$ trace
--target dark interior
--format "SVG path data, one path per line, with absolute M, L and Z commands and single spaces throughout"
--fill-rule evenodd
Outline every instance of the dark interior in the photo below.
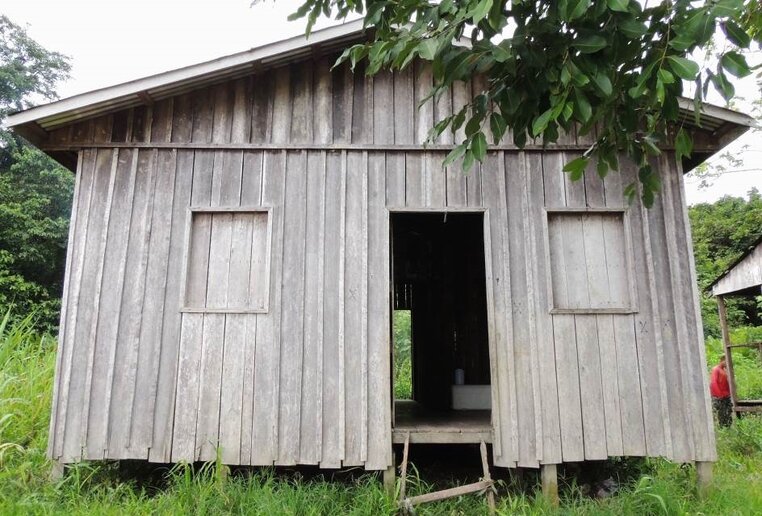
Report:
M 451 389 L 456 368 L 464 369 L 466 384 L 490 384 L 487 321 L 483 218 L 482 213 L 392 213 L 391 218 L 392 244 L 393 301 L 395 310 L 411 310 L 412 328 L 412 371 L 413 399 L 427 409 L 446 410 L 451 407 Z

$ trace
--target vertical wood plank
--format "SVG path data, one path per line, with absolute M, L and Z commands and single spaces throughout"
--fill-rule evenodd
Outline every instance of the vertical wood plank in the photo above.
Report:
M 241 404 L 240 458 L 241 464 L 251 464 L 252 452 L 257 445 L 252 439 L 255 396 L 255 371 L 257 326 L 260 315 L 248 315 L 244 340 L 243 363 L 244 361 Z M 256 292 L 263 292 L 262 297 L 257 299 L 248 299 L 249 306 L 264 307 L 267 301 L 265 297 L 267 289 L 257 288 L 263 283 L 267 284 L 267 263 L 270 250 L 267 235 L 268 222 L 265 217 L 257 217 L 253 223 L 251 233 L 251 245 L 247 294 L 251 296 Z M 241 193 L 241 206 L 258 206 L 262 204 L 262 178 L 263 154 L 259 152 L 244 153 Z
M 378 144 L 394 144 L 394 138 L 395 119 L 394 104 L 394 74 L 389 71 L 382 71 L 375 75 L 373 82 L 373 104 L 375 108 L 372 112 L 373 114 L 373 143 Z
M 148 449 L 130 448 L 131 425 L 124 423 L 132 420 L 132 413 L 137 387 L 136 383 L 139 361 L 142 312 L 146 286 L 146 274 L 148 261 L 156 178 L 155 161 L 158 153 L 153 150 L 137 151 L 137 163 L 135 192 L 133 202 L 133 217 L 128 243 L 127 260 L 125 268 L 125 282 L 121 301 L 122 309 L 120 315 L 112 390 L 109 421 L 109 456 L 120 456 L 124 458 L 147 458 Z M 128 277 L 135 280 L 127 281 Z
M 90 409 L 88 377 L 92 377 L 92 361 L 91 356 L 95 351 L 94 345 L 93 326 L 97 318 L 97 303 L 91 301 L 99 296 L 100 286 L 99 275 L 104 257 L 100 250 L 102 241 L 108 226 L 109 192 L 113 187 L 112 176 L 113 151 L 104 149 L 98 151 L 94 157 L 93 184 L 87 225 L 84 229 L 84 245 L 82 261 L 82 273 L 77 300 L 77 307 L 72 346 L 75 350 L 70 361 L 65 418 L 63 461 L 79 460 L 82 456 L 86 437 L 88 413 Z
M 134 399 L 132 412 L 135 416 L 131 423 L 130 447 L 137 450 L 152 448 L 155 407 L 158 388 L 159 358 L 161 351 L 162 327 L 167 279 L 170 272 L 169 258 L 172 221 L 172 212 L 177 154 L 177 150 L 160 150 L 156 160 L 156 183 L 151 224 L 151 232 L 148 248 L 148 260 L 146 271 L 146 288 L 144 293 L 138 365 L 136 376 L 136 395 Z
M 285 177 L 285 153 L 265 151 L 264 155 L 263 172 L 263 192 L 262 201 L 264 205 L 272 206 L 272 238 L 270 252 L 271 259 L 270 276 L 270 309 L 268 313 L 258 315 L 256 334 L 254 403 L 252 437 L 252 454 L 251 463 L 255 465 L 273 464 L 278 454 L 278 419 L 280 354 L 279 354 L 281 283 L 281 261 L 277 258 L 283 255 Z
M 367 347 L 367 336 L 364 332 L 363 307 L 367 301 L 364 297 L 364 283 L 368 280 L 363 277 L 364 257 L 366 251 L 363 247 L 364 240 L 363 229 L 364 206 L 363 187 L 367 164 L 362 153 L 350 151 L 347 155 L 346 174 L 346 190 L 344 288 L 344 369 L 346 405 L 345 419 L 346 425 L 344 466 L 357 466 L 363 463 L 364 428 L 363 413 L 365 409 L 364 390 L 367 385 L 363 372 L 367 357 L 362 355 Z
M 433 85 L 433 76 L 431 64 L 423 60 L 417 60 L 414 62 L 415 70 L 415 86 L 414 93 L 415 105 L 417 109 L 417 114 L 414 118 L 415 122 L 415 143 L 422 144 L 426 142 L 429 131 L 433 128 L 434 122 L 434 112 L 433 99 L 424 100 L 429 94 Z
M 335 152 L 329 152 L 326 157 L 325 218 L 325 252 L 323 294 L 323 357 L 322 362 L 323 374 L 322 397 L 322 441 L 320 463 L 321 468 L 340 468 L 343 455 L 343 384 L 341 364 L 343 360 L 343 306 L 340 301 L 343 296 L 343 287 L 341 278 L 343 274 L 343 252 L 339 251 L 337 257 L 332 253 L 343 248 L 344 211 L 345 195 L 343 176 L 342 154 Z
M 426 206 L 426 194 L 423 156 L 419 153 L 408 152 L 405 157 L 405 206 L 419 208 Z
M 253 100 L 252 82 L 250 78 L 242 78 L 233 82 L 233 107 L 231 127 L 231 142 L 236 143 L 246 143 L 250 141 L 251 124 Z
M 194 460 L 203 461 L 215 460 L 219 441 L 219 427 L 222 368 L 226 321 L 226 316 L 222 314 L 203 314 L 202 344 L 201 355 L 197 380 L 199 387 L 195 435 Z M 210 259 L 210 268 L 217 265 Z
M 394 143 L 399 144 L 413 144 L 415 141 L 414 133 L 415 129 L 414 117 L 416 114 L 414 96 L 408 92 L 413 92 L 414 82 L 413 66 L 409 66 L 402 70 L 395 72 L 394 77 Z
M 368 360 L 368 398 L 367 405 L 368 445 L 366 469 L 384 469 L 392 464 L 391 449 L 391 391 L 390 348 L 391 344 L 390 323 L 391 318 L 389 292 L 390 272 L 389 219 L 385 204 L 385 178 L 386 162 L 384 153 L 374 153 L 369 156 L 368 171 L 368 215 L 367 264 L 368 298 L 367 304 Z
M 180 338 L 180 352 L 178 356 L 177 382 L 171 457 L 173 462 L 185 461 L 193 463 L 196 459 L 195 442 L 199 391 L 200 391 L 201 352 L 203 341 L 203 334 L 204 318 L 203 314 L 193 314 L 187 313 L 182 315 Z
M 406 156 L 402 153 L 385 153 L 386 161 L 386 206 L 391 207 L 402 207 L 406 205 L 405 199 L 406 195 Z
M 113 376 L 115 350 L 118 331 L 121 294 L 124 283 L 124 267 L 127 257 L 127 240 L 130 229 L 130 216 L 132 212 L 132 198 L 135 186 L 135 169 L 137 165 L 133 168 L 133 157 L 137 153 L 131 149 L 120 150 L 116 164 L 114 190 L 112 200 L 111 215 L 108 222 L 108 241 L 106 245 L 103 267 L 101 297 L 97 312 L 98 327 L 94 336 L 95 352 L 92 368 L 92 380 L 95 386 L 90 389 L 89 402 L 92 409 L 89 419 L 86 448 L 88 456 L 102 459 L 108 446 L 108 411 L 101 410 L 97 407 L 108 407 L 111 394 L 111 380 Z M 103 286 L 108 294 L 103 296 Z
M 351 126 L 351 143 L 365 144 L 372 143 L 373 139 L 373 77 L 365 74 L 365 62 L 358 63 L 352 76 L 354 85 L 353 92 Z
M 513 400 L 512 385 L 515 385 L 515 372 L 512 357 L 513 336 L 510 294 L 510 282 L 507 228 L 507 210 L 505 204 L 504 166 L 500 153 L 489 153 L 483 165 L 483 179 L 485 183 L 485 206 L 489 209 L 492 297 L 493 310 L 494 340 L 494 354 L 489 358 L 496 374 L 492 381 L 492 408 L 495 434 L 499 434 L 500 450 L 495 452 L 495 464 L 509 467 L 518 460 L 518 432 L 517 409 Z
M 352 132 L 353 97 L 353 77 L 348 63 L 345 63 L 332 73 L 333 135 L 333 142 L 346 144 L 351 142 Z
M 274 74 L 261 74 L 253 76 L 252 85 L 253 94 L 250 139 L 250 143 L 255 143 L 270 142 L 272 129 L 271 125 L 273 114 L 273 96 L 275 80 Z
M 322 436 L 322 411 L 323 329 L 324 319 L 323 306 L 324 262 L 326 253 L 324 224 L 325 212 L 326 153 L 310 152 L 307 157 L 306 218 L 305 238 L 306 244 L 305 254 L 304 295 L 304 359 L 301 403 L 299 464 L 318 464 L 321 456 Z
M 56 439 L 59 427 L 58 418 L 60 411 L 59 406 L 63 404 L 61 388 L 62 378 L 65 374 L 63 367 L 65 351 L 72 346 L 66 341 L 67 331 L 70 326 L 69 315 L 73 308 L 69 297 L 72 290 L 72 284 L 75 267 L 74 253 L 77 248 L 76 242 L 81 236 L 76 230 L 78 222 L 81 218 L 79 211 L 82 205 L 80 200 L 83 195 L 82 184 L 83 168 L 86 154 L 82 150 L 78 155 L 77 166 L 67 242 L 66 264 L 65 269 L 66 273 L 63 287 L 59 325 L 58 341 L 51 407 L 51 414 L 49 426 L 47 453 L 48 458 L 55 460 L 60 456 L 56 450 L 58 444 Z
M 256 324 L 256 318 L 249 314 L 225 314 L 224 345 L 220 393 L 219 424 L 219 443 L 221 459 L 226 464 L 241 464 L 243 395 L 244 391 L 245 350 L 246 338 L 252 334 L 248 329 L 249 324 Z
M 508 358 L 514 365 L 514 380 L 510 387 L 515 389 L 518 435 L 518 466 L 523 467 L 538 467 L 535 411 L 540 402 L 533 370 L 535 341 L 532 330 L 534 313 L 530 306 L 532 282 L 526 259 L 530 252 L 526 245 L 524 190 L 525 161 L 523 153 L 506 153 L 504 160 L 505 202 L 507 210 L 504 223 L 507 227 L 508 246 L 510 251 L 508 268 L 510 291 L 509 317 L 512 318 L 513 340 L 513 355 Z
M 313 108 L 314 103 L 313 94 L 313 64 L 310 60 L 301 63 L 290 66 L 290 82 L 292 86 L 291 93 L 291 129 L 290 142 L 295 143 L 313 143 Z
M 297 464 L 300 448 L 300 415 L 302 391 L 302 378 L 304 363 L 304 285 L 305 263 L 307 153 L 301 151 L 287 154 L 284 214 L 284 230 L 282 256 L 282 304 L 280 330 L 280 380 L 278 448 L 278 456 L 276 464 L 283 465 Z
M 578 355 L 584 446 L 585 460 L 603 460 L 607 458 L 607 446 L 604 402 L 602 390 L 601 369 L 597 323 L 595 315 L 575 315 L 575 326 Z
M 706 357 L 701 319 L 700 303 L 690 224 L 685 195 L 684 177 L 681 162 L 671 154 L 668 159 L 668 169 L 673 170 L 671 187 L 673 193 L 676 221 L 682 237 L 680 244 L 687 256 L 687 281 L 691 288 L 689 293 L 684 294 L 690 339 L 686 347 L 694 349 L 692 365 L 692 380 L 695 406 L 697 416 L 695 420 L 695 460 L 700 461 L 717 461 L 717 455 L 715 444 L 714 425 L 706 373 Z
M 183 302 L 184 285 L 182 281 L 182 273 L 177 274 L 168 274 L 164 299 L 164 317 L 162 327 L 159 363 L 158 384 L 154 409 L 154 419 L 152 444 L 149 454 L 149 460 L 156 462 L 169 462 L 172 455 L 172 440 L 178 363 L 181 341 L 180 337 L 182 318 L 179 309 Z M 179 150 L 177 156 L 174 190 L 172 206 L 172 223 L 168 263 L 180 264 L 184 268 L 187 242 L 186 228 L 190 225 L 188 219 L 192 184 L 194 151 Z M 189 126 L 190 120 L 184 121 L 182 126 L 178 125 L 176 116 L 173 134 L 189 134 L 185 129 Z
M 331 143 L 333 136 L 333 118 L 332 71 L 333 61 L 328 58 L 322 58 L 315 64 L 313 108 L 314 110 L 313 125 L 314 143 Z
M 291 131 L 291 97 L 290 70 L 288 66 L 283 66 L 273 71 L 275 85 L 274 83 L 272 118 L 272 143 L 288 143 Z
M 540 402 L 542 438 L 540 459 L 542 463 L 555 464 L 562 462 L 559 418 L 559 404 L 556 372 L 555 349 L 552 331 L 552 318 L 549 313 L 553 300 L 549 298 L 550 286 L 550 271 L 547 266 L 548 247 L 545 235 L 545 196 L 543 180 L 543 161 L 541 153 L 528 152 L 525 181 L 527 196 L 529 234 L 532 239 L 528 258 L 535 266 L 533 305 L 535 312 L 535 337 L 537 341 L 537 356 L 541 398 Z
M 579 370 L 577 351 L 576 333 L 574 325 L 574 315 L 552 315 L 554 347 L 558 390 L 559 420 L 561 432 L 561 453 L 564 461 L 584 461 L 584 450 Z M 550 153 L 543 154 L 543 175 L 545 194 L 545 204 L 547 208 L 566 207 L 566 179 L 562 170 L 564 161 L 562 153 Z M 561 228 L 558 234 L 550 233 L 551 248 L 555 245 L 565 245 Z M 554 274 L 552 289 L 554 301 L 558 302 L 557 296 L 559 292 L 558 287 L 566 283 L 555 279 L 563 276 Z M 563 270 L 567 267 L 561 260 L 552 259 L 549 265 L 554 268 L 559 266 Z M 554 238 L 560 238 L 562 243 L 554 244 Z

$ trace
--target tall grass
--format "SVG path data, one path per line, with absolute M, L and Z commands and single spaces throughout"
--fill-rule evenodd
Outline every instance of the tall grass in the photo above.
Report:
M 197 470 L 185 464 L 161 471 L 158 481 L 145 475 L 121 471 L 116 463 L 74 465 L 62 482 L 52 483 L 47 478 L 50 465 L 45 454 L 55 352 L 55 339 L 32 332 L 30 317 L 9 327 L 7 316 L 0 324 L 0 514 L 72 514 L 95 515 L 191 514 L 204 515 L 231 514 L 278 515 L 395 514 L 395 502 L 385 494 L 378 478 L 373 475 L 338 475 L 330 479 L 267 469 L 224 475 L 225 467 L 218 463 L 209 463 Z M 720 459 L 715 468 L 715 487 L 708 499 L 700 500 L 695 496 L 694 469 L 654 458 L 643 461 L 613 461 L 605 467 L 605 475 L 616 476 L 621 488 L 615 496 L 597 500 L 586 494 L 586 485 L 568 469 L 561 481 L 562 507 L 555 511 L 536 493 L 534 477 L 519 483 L 504 475 L 498 486 L 498 513 L 507 514 L 762 514 L 762 418 L 748 416 L 730 428 L 717 431 Z M 472 495 L 420 507 L 418 514 L 487 514 L 484 498 Z M 422 468 L 420 475 L 413 464 L 408 492 L 413 496 L 435 488 L 429 481 L 433 471 Z

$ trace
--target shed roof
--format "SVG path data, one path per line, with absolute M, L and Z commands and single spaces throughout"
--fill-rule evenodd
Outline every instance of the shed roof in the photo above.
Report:
M 362 19 L 312 32 L 309 37 L 301 35 L 216 59 L 77 95 L 15 113 L 7 117 L 6 124 L 36 145 L 44 143 L 49 131 L 94 116 L 147 103 L 183 93 L 202 86 L 247 75 L 253 71 L 282 64 L 327 52 L 337 51 L 365 37 Z M 704 103 L 701 112 L 701 129 L 709 131 L 718 149 L 730 142 L 756 123 L 752 117 L 735 111 Z M 680 102 L 681 118 L 685 125 L 696 127 L 692 100 L 682 98 Z M 693 160 L 685 164 L 688 170 L 708 157 L 707 153 L 696 155 Z
M 762 287 L 762 233 L 759 238 L 710 285 L 713 295 L 730 295 L 742 292 L 755 287 Z

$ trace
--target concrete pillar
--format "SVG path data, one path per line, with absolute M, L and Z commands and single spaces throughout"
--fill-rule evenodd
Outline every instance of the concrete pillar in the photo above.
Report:
M 557 464 L 543 464 L 541 467 L 541 475 L 543 496 L 549 501 L 552 507 L 558 507 L 559 505 L 558 483 L 557 476 Z

